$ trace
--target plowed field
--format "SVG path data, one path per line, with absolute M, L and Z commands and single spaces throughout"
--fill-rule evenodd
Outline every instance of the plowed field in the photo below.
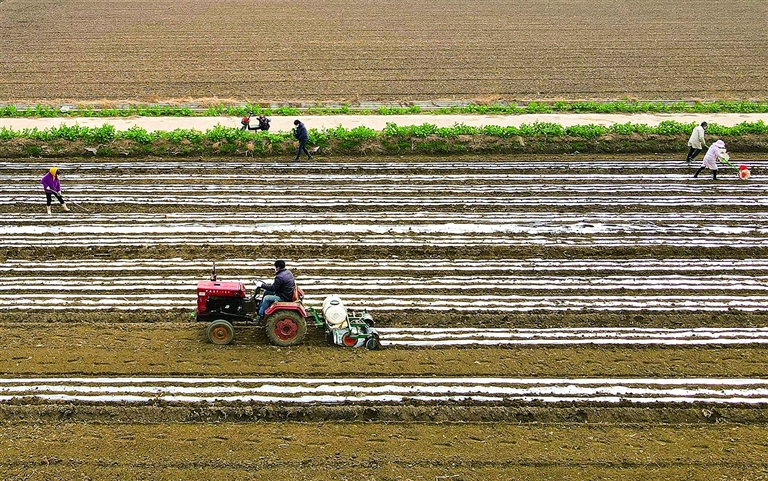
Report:
M 230 0 L 211 2 L 200 0 L 56 0 L 7 0 L 0 2 L 0 36 L 3 40 L 3 53 L 0 57 L 0 102 L 22 101 L 125 99 L 148 102 L 172 99 L 220 98 L 247 101 L 362 102 L 366 101 L 568 99 L 768 99 L 768 54 L 766 50 L 768 3 L 760 0 L 733 0 L 725 2 L 658 0 L 631 3 L 624 0 L 537 0 L 519 3 L 506 0 L 397 0 L 384 2 L 373 0 Z
M 768 215 L 763 178 L 768 159 L 749 158 L 753 179 L 739 182 L 731 170 L 696 179 L 680 159 L 572 156 L 550 157 L 321 158 L 309 164 L 226 158 L 105 160 L 72 158 L 58 162 L 70 211 L 46 215 L 38 179 L 52 166 L 47 159 L 0 161 L 0 447 L 0 476 L 4 479 L 334 479 L 482 480 L 495 479 L 765 479 L 768 475 L 768 361 Z M 0 0 L 0 103 L 76 101 L 200 102 L 210 98 L 257 102 L 374 102 L 577 99 L 767 99 L 766 1 L 553 1 L 453 0 L 397 1 Z M 270 347 L 262 328 L 238 323 L 233 344 L 216 347 L 205 340 L 205 325 L 193 320 L 196 282 L 207 278 L 214 261 L 221 280 L 269 279 L 275 258 L 284 258 L 306 293 L 306 303 L 317 307 L 327 294 L 338 294 L 351 310 L 367 309 L 378 323 L 383 351 L 330 347 L 316 329 L 300 347 Z
M 47 214 L 37 181 L 50 162 L 35 159 L 0 163 L 0 270 L 0 332 L 2 336 L 0 393 L 3 443 L 0 465 L 6 478 L 301 479 L 590 479 L 689 478 L 758 479 L 768 472 L 765 441 L 768 398 L 765 345 L 768 340 L 768 216 L 760 177 L 768 161 L 750 160 L 753 178 L 745 183 L 728 171 L 696 179 L 682 161 L 645 158 L 494 158 L 468 157 L 434 158 L 321 159 L 308 164 L 225 159 L 140 159 L 122 162 L 72 158 L 58 164 L 71 212 Z M 300 347 L 270 347 L 261 328 L 240 323 L 233 345 L 215 347 L 204 338 L 205 325 L 193 320 L 196 281 L 206 279 L 215 260 L 220 280 L 269 279 L 274 258 L 285 258 L 305 291 L 307 304 L 318 306 L 327 294 L 339 294 L 351 310 L 369 309 L 381 331 L 383 351 L 329 347 L 318 329 Z

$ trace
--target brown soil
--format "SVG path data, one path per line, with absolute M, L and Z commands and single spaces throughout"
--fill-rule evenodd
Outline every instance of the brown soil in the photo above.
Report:
M 764 428 L 752 426 L 634 424 L 624 425 L 588 425 L 568 423 L 545 425 L 506 423 L 407 423 L 397 424 L 370 422 L 298 423 L 211 423 L 119 424 L 85 423 L 62 420 L 51 431 L 45 426 L 8 424 L 1 430 L 6 445 L 0 461 L 6 468 L 6 477 L 44 479 L 78 478 L 95 479 L 255 479 L 360 479 L 381 480 L 454 479 L 477 480 L 500 479 L 648 479 L 707 479 L 713 472 L 723 479 L 762 479 L 766 474 Z M 77 440 L 77 456 L 70 455 L 72 440 Z M 124 461 L 128 451 L 130 462 Z
M 300 406 L 265 403 L 76 403 L 29 399 L 0 403 L 0 434 L 3 446 L 0 469 L 5 479 L 188 479 L 192 478 L 357 479 L 618 479 L 665 478 L 710 479 L 715 475 L 728 479 L 758 479 L 768 473 L 764 442 L 768 413 L 766 406 L 686 404 L 649 405 L 584 403 L 427 403 L 326 405 L 319 403 Z M 192 321 L 191 310 L 82 311 L 78 310 L 13 309 L 0 311 L 0 366 L 6 378 L 55 377 L 385 377 L 762 378 L 767 370 L 765 348 L 755 345 L 709 347 L 601 346 L 395 348 L 373 351 L 327 346 L 319 330 L 311 328 L 306 343 L 292 348 L 270 347 L 262 329 L 237 323 L 234 343 L 217 347 L 205 341 L 204 324 Z M 617 259 L 753 259 L 768 256 L 764 248 L 695 248 L 686 246 L 566 247 L 514 247 L 364 246 L 331 244 L 310 246 L 259 246 L 259 258 L 338 259 L 341 266 L 359 259 Z M 374 313 L 378 326 L 444 327 L 731 327 L 768 326 L 765 311 L 535 311 L 518 313 L 402 310 Z M 249 257 L 242 247 L 212 244 L 199 246 L 148 245 L 141 247 L 34 247 L 6 248 L 2 254 L 4 262 L 143 259 L 225 259 Z M 129 204 L 121 201 L 139 176 L 151 176 L 140 184 L 162 185 L 169 170 L 158 157 L 156 167 L 145 159 L 117 169 L 110 160 L 87 159 L 89 180 L 77 180 L 78 169 L 70 170 L 66 188 L 75 190 L 82 183 L 124 186 L 126 190 L 111 203 L 97 205 L 100 216 L 128 213 L 184 213 L 217 210 L 190 202 L 177 205 Z M 608 168 L 604 162 L 637 161 L 630 156 L 584 155 L 540 158 L 544 161 L 563 160 L 563 175 L 664 173 L 651 162 L 642 168 Z M 39 209 L 39 198 L 1 206 L 7 226 L 16 225 L 19 216 Z M 320 160 L 328 163 L 322 174 L 342 175 L 366 165 L 359 158 Z M 233 188 L 264 173 L 261 161 L 249 161 L 236 179 L 221 179 L 221 187 Z M 383 157 L 378 161 L 403 164 L 390 172 L 406 175 L 423 173 L 414 163 L 442 159 Z M 494 157 L 510 164 L 499 173 L 525 173 L 532 157 Z M 531 191 L 513 194 L 489 187 L 482 195 L 534 195 L 537 181 L 519 181 Z M 250 269 L 231 268 L 219 274 L 224 278 L 249 278 Z M 326 210 L 304 201 L 296 206 L 309 218 Z M 206 169 L 184 168 L 192 177 L 172 181 L 194 185 Z M 667 208 L 633 204 L 632 209 L 652 215 Z M 36 286 L 41 273 L 11 273 Z M 653 294 L 699 295 L 684 289 L 660 289 Z M 308 267 L 295 274 L 322 278 L 325 271 Z M 190 275 L 187 271 L 170 269 L 158 273 L 169 278 Z M 493 213 L 493 207 L 466 206 L 466 213 Z M 64 267 L 44 273 L 54 279 L 72 274 Z M 482 156 L 451 157 L 458 163 L 488 160 Z M 539 214 L 548 207 L 506 207 Z M 582 171 L 568 164 L 574 160 L 588 162 Z M 0 174 L 19 175 L 12 163 Z M 577 213 L 590 210 L 577 205 L 564 210 Z M 371 204 L 364 212 L 389 211 Z M 712 206 L 710 212 L 731 212 L 728 208 Z M 22 295 L 35 291 L 23 287 L 12 292 Z M 415 177 L 408 184 L 431 186 Z M 590 275 L 619 275 L 607 269 Z M 373 268 L 366 276 L 388 275 Z M 349 205 L 336 212 L 356 213 Z M 461 174 L 459 166 L 444 173 Z M 737 295 L 761 294 L 747 289 Z M 620 214 L 624 207 L 605 207 Z M 562 276 L 585 274 L 566 270 Z M 484 275 L 505 274 L 489 270 Z M 759 218 L 758 206 L 750 208 Z
M 132 99 L 147 102 L 201 99 L 200 104 L 216 103 L 217 99 L 262 102 L 284 101 L 335 102 L 439 100 L 473 100 L 482 103 L 498 100 L 549 99 L 767 99 L 768 53 L 756 44 L 768 13 L 765 1 L 726 2 L 710 13 L 705 2 L 681 5 L 673 0 L 655 0 L 638 4 L 621 0 L 508 2 L 499 0 L 413 2 L 402 0 L 392 2 L 307 0 L 298 5 L 279 0 L 206 4 L 191 0 L 139 0 L 122 4 L 74 1 L 45 2 L 19 0 L 0 4 L 0 36 L 4 39 L 5 51 L 0 78 L 0 101 L 37 101 L 68 98 L 75 101 Z M 715 19 L 703 25 L 703 18 Z
M 308 341 L 290 349 L 269 346 L 262 329 L 238 324 L 234 343 L 225 347 L 211 345 L 205 341 L 205 323 L 94 323 L 2 323 L 0 329 L 7 348 L 0 355 L 0 363 L 7 375 L 14 377 L 55 376 L 221 376 L 352 377 L 362 375 L 376 377 L 444 376 L 449 377 L 531 377 L 556 378 L 567 374 L 574 377 L 761 377 L 767 366 L 764 347 L 695 347 L 691 348 L 594 346 L 572 347 L 502 347 L 397 349 L 390 348 L 379 351 L 369 351 L 326 346 L 321 330 L 310 329 Z
M 614 0 L 583 2 L 385 2 L 267 1 L 257 4 L 142 0 L 115 3 L 21 0 L 0 2 L 0 37 L 4 41 L 0 78 L 0 101 L 11 102 L 130 100 L 143 102 L 211 100 L 340 102 L 437 100 L 646 99 L 766 99 L 767 49 L 755 48 L 755 32 L 764 31 L 767 2 L 729 2 L 718 7 L 716 24 L 700 27 L 707 4 L 681 5 L 670 0 L 636 3 Z M 0 475 L 5 479 L 451 479 L 765 479 L 768 475 L 765 407 L 662 406 L 417 404 L 357 406 L 193 405 L 155 403 L 145 405 L 7 401 L 0 404 Z M 203 329 L 183 312 L 132 312 L 0 311 L 0 368 L 6 378 L 68 376 L 266 376 L 408 376 L 765 377 L 764 347 L 634 348 L 630 347 L 394 349 L 371 351 L 327 347 L 315 331 L 305 345 L 284 350 L 266 345 L 262 331 L 239 326 L 235 344 L 219 348 L 204 342 Z M 557 258 L 765 258 L 765 249 L 666 247 L 595 249 L 569 248 L 477 248 L 317 246 L 310 251 L 280 244 L 259 250 L 262 257 L 358 259 L 363 257 L 464 258 L 528 257 Z M 765 313 L 534 312 L 528 315 L 401 314 L 377 317 L 383 325 L 520 326 L 766 326 Z M 144 249 L 7 248 L 1 259 L 180 258 L 246 257 L 252 254 L 236 247 L 175 248 L 148 246 Z M 17 213 L 40 210 L 39 199 L 3 204 L 4 224 L 14 224 Z M 21 158 L 56 155 L 18 142 L 2 146 Z M 137 208 L 117 201 L 105 212 L 127 212 Z M 160 145 L 160 155 L 174 154 Z

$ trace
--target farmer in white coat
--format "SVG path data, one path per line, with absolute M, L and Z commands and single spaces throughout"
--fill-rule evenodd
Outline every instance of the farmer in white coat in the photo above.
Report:
M 704 136 L 707 125 L 707 122 L 702 122 L 699 126 L 695 127 L 688 141 L 689 150 L 686 161 L 689 166 L 702 150 L 708 146 L 705 143 Z
M 725 144 L 723 140 L 718 140 L 710 146 L 703 159 L 702 165 L 696 172 L 693 177 L 696 178 L 700 172 L 707 168 L 713 171 L 713 180 L 716 180 L 718 167 L 717 166 L 717 160 L 726 153 Z

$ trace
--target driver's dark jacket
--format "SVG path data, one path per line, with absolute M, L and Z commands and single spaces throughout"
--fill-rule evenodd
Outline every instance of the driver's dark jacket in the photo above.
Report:
M 293 274 L 288 270 L 284 268 L 277 272 L 273 284 L 265 285 L 264 288 L 267 291 L 271 291 L 281 298 L 282 301 L 289 302 L 293 300 L 293 293 L 295 286 Z

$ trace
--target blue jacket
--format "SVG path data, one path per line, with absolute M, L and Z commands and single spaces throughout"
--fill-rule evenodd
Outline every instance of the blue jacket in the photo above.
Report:
M 308 140 L 308 135 L 307 130 L 305 126 L 301 121 L 296 127 L 294 130 L 294 134 L 296 139 L 306 141 Z
M 293 293 L 295 286 L 295 282 L 292 272 L 284 268 L 277 272 L 273 284 L 265 285 L 264 288 L 267 291 L 271 291 L 281 298 L 281 301 L 288 302 L 293 301 Z

